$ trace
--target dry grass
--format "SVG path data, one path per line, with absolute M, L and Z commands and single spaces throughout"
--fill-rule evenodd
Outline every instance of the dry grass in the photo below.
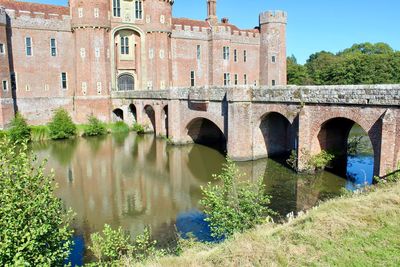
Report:
M 147 266 L 269 266 L 400 266 L 400 183 L 389 186 L 381 187 L 368 193 L 335 199 L 327 202 L 290 222 L 282 225 L 264 225 L 246 233 L 237 235 L 221 244 L 210 247 L 201 246 L 188 249 L 179 257 L 164 257 L 148 262 Z

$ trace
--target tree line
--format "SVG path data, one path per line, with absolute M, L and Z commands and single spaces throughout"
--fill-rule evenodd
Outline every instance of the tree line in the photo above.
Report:
M 312 54 L 304 65 L 298 64 L 294 55 L 287 58 L 287 74 L 288 84 L 295 85 L 339 85 L 356 84 L 393 84 L 400 83 L 400 51 L 396 51 L 386 43 L 378 43 L 374 44 L 368 43 L 355 44 L 351 47 L 339 52 L 335 54 L 330 52 L 323 51 Z

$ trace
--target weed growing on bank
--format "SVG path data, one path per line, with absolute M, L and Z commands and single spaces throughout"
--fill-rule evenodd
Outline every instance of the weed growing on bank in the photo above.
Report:
M 11 123 L 11 127 L 8 132 L 8 133 L 10 137 L 10 141 L 13 143 L 17 143 L 26 142 L 31 140 L 31 130 L 26 121 L 24 117 L 18 112 L 14 118 Z
M 269 208 L 270 200 L 270 196 L 265 193 L 265 187 L 261 178 L 257 183 L 249 182 L 239 182 L 241 175 L 233 160 L 227 159 L 227 163 L 223 167 L 222 172 L 214 177 L 219 184 L 213 185 L 210 182 L 206 187 L 202 187 L 203 197 L 199 203 L 204 207 L 204 213 L 208 216 L 205 220 L 209 223 L 213 237 L 220 238 L 232 236 L 235 232 L 241 232 L 253 228 L 257 225 L 271 221 L 271 216 L 276 214 Z
M 67 139 L 75 136 L 77 132 L 77 127 L 73 122 L 71 117 L 65 109 L 59 108 L 61 109 L 57 109 L 53 117 L 51 122 L 48 125 L 50 131 L 50 135 L 51 139 L 57 140 L 58 139 Z
M 102 122 L 96 117 L 94 115 L 90 115 L 88 118 L 88 124 L 84 125 L 83 130 L 83 136 L 96 136 L 103 135 L 107 134 L 107 130 L 106 125 Z

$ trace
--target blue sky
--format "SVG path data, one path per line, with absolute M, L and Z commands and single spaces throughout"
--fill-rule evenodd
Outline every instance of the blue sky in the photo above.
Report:
M 217 0 L 217 13 L 219 18 L 228 17 L 231 23 L 235 24 L 240 28 L 252 28 L 258 25 L 258 14 L 262 11 L 279 9 L 287 11 L 289 19 L 287 37 L 287 43 L 288 55 L 294 54 L 300 63 L 304 63 L 311 53 L 323 50 L 337 52 L 355 43 L 366 42 L 386 42 L 396 50 L 400 50 L 400 0 L 394 0 L 268 0 Z M 174 9 L 174 16 L 201 19 L 206 18 L 206 0 L 175 0 Z M 66 5 L 68 0 L 24 0 L 27 1 Z

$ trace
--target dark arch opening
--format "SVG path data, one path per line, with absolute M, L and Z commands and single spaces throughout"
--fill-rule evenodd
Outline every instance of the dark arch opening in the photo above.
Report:
M 155 112 L 152 106 L 148 105 L 147 104 L 144 108 L 145 113 L 147 116 L 149 124 L 152 124 L 147 126 L 153 127 L 152 128 L 152 130 L 154 133 L 156 128 L 155 123 Z
M 221 152 L 221 153 L 226 154 L 227 150 L 227 142 L 225 137 L 223 133 L 217 125 L 211 121 L 207 119 L 203 118 L 197 118 L 190 122 L 187 127 L 188 133 L 190 137 L 195 143 L 207 146 L 215 149 Z
M 168 115 L 169 115 L 168 112 L 168 105 L 163 108 L 163 114 L 162 112 L 163 118 L 162 116 L 163 125 L 165 132 L 166 136 L 169 137 L 169 132 Z
M 134 104 L 130 104 L 129 109 L 129 110 L 131 113 L 133 117 L 134 121 L 135 124 L 137 121 L 137 113 L 136 106 Z
M 295 149 L 295 133 L 291 124 L 288 119 L 284 116 L 280 114 L 275 112 L 271 112 L 262 119 L 260 124 L 260 128 L 263 135 L 268 157 L 273 158 L 286 158 L 290 155 L 291 151 Z
M 124 117 L 123 110 L 118 108 L 116 109 L 114 109 L 113 112 L 113 120 L 116 121 L 123 121 L 124 119 Z
M 367 132 L 359 125 L 352 120 L 345 118 L 333 118 L 322 124 L 320 131 L 318 134 L 318 139 L 321 149 L 333 154 L 335 157 L 331 164 L 327 168 L 327 170 L 342 177 L 347 178 L 357 184 L 360 184 L 361 179 L 365 183 L 371 183 L 372 181 L 374 170 L 374 149 L 370 138 Z
M 125 73 L 126 74 L 121 74 L 118 78 L 118 90 L 121 91 L 130 91 L 134 90 L 135 86 L 134 78 L 131 74 Z

